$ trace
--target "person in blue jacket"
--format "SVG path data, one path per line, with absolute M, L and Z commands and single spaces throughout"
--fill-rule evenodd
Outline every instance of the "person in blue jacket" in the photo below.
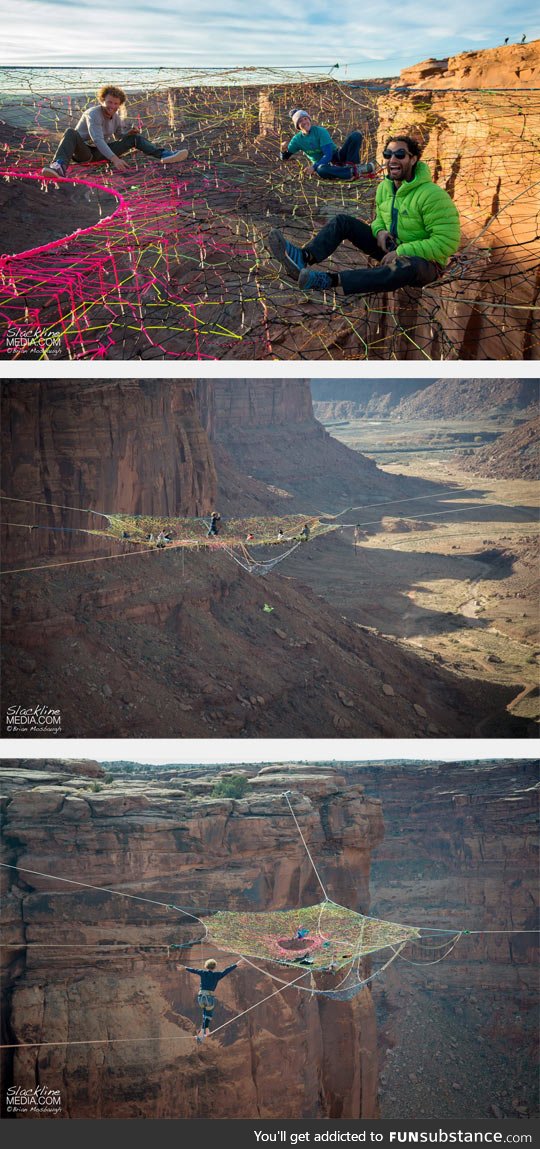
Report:
M 216 970 L 216 959 L 210 958 L 205 963 L 203 969 L 188 967 L 177 966 L 178 970 L 183 968 L 188 972 L 200 976 L 200 987 L 197 997 L 197 1001 L 202 1010 L 202 1020 L 201 1029 L 197 1039 L 202 1040 L 208 1035 L 215 1005 L 215 996 L 214 992 L 220 980 L 236 969 L 239 963 L 233 964 L 221 971 Z
M 306 154 L 312 163 L 311 171 L 322 179 L 354 180 L 365 174 L 371 174 L 376 170 L 373 163 L 360 164 L 360 149 L 363 137 L 361 131 L 353 131 L 346 138 L 342 146 L 338 148 L 325 127 L 313 123 L 312 118 L 306 110 L 297 108 L 291 111 L 290 116 L 297 131 L 288 144 L 281 152 L 281 159 L 285 162 L 300 152 Z

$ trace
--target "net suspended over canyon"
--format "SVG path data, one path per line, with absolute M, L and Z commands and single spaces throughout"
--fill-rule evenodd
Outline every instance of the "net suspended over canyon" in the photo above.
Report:
M 102 512 L 0 495 L 1 502 L 8 508 L 2 525 L 15 538 L 20 537 L 20 532 L 30 532 L 39 548 L 39 533 L 95 539 L 96 544 L 113 543 L 118 547 L 115 553 L 85 558 L 58 558 L 51 562 L 6 569 L 0 573 L 7 575 L 28 571 L 115 561 L 158 550 L 210 550 L 223 553 L 249 574 L 264 576 L 285 560 L 302 544 L 341 528 L 340 519 L 298 514 L 265 516 L 255 515 L 238 518 L 218 516 L 215 534 L 211 532 L 212 518 L 164 516 Z M 47 521 L 53 509 L 59 510 L 73 522 L 87 524 L 83 526 L 56 526 Z
M 98 77 L 87 69 L 4 70 L 0 93 L 3 145 L 0 196 L 11 222 L 0 260 L 0 353 L 12 358 L 245 360 L 534 358 L 537 334 L 538 201 L 537 142 L 539 136 L 540 92 L 535 90 L 420 90 L 392 87 L 386 82 L 341 81 L 339 68 L 329 67 L 324 75 L 301 71 L 257 70 L 140 72 L 128 105 L 128 119 L 156 143 L 190 147 L 187 162 L 166 168 L 136 152 L 129 155 L 129 173 L 112 172 L 106 164 L 72 165 L 64 183 L 40 175 L 65 130 L 95 98 Z M 304 244 L 330 217 L 341 212 L 371 220 L 377 183 L 384 170 L 351 182 L 317 180 L 298 160 L 280 163 L 280 146 L 292 133 L 289 109 L 300 104 L 340 142 L 354 128 L 364 133 L 362 159 L 381 165 L 384 136 L 396 131 L 413 133 L 425 146 L 424 156 L 435 179 L 453 195 L 461 216 L 463 244 L 437 283 L 392 294 L 344 297 L 339 291 L 307 298 L 280 270 L 265 248 L 269 230 L 280 226 L 296 244 Z M 362 257 L 343 244 L 332 267 L 355 266 Z M 120 70 L 115 79 L 129 88 L 130 74 Z M 24 218 L 33 220 L 31 240 Z
M 465 935 L 491 933 L 538 933 L 538 930 L 494 931 L 409 926 L 370 917 L 337 904 L 330 897 L 293 809 L 294 793 L 286 790 L 282 795 L 323 895 L 323 901 L 318 904 L 289 910 L 258 912 L 218 910 L 204 919 L 182 907 L 143 895 L 42 872 L 12 863 L 0 863 L 0 869 L 17 871 L 24 882 L 31 884 L 30 875 L 86 890 L 93 890 L 156 906 L 183 917 L 190 926 L 194 921 L 203 928 L 203 934 L 184 942 L 156 946 L 170 957 L 179 951 L 209 944 L 234 955 L 241 955 L 247 964 L 277 984 L 277 988 L 244 1008 L 212 1031 L 214 1035 L 288 988 L 340 1002 L 352 1000 L 409 948 L 421 959 L 410 964 L 434 965 L 445 959 Z M 176 1038 L 136 1037 L 76 1038 L 48 1041 L 45 1034 L 39 1041 L 8 1043 L 0 1048 L 11 1049 L 51 1046 L 133 1044 L 150 1041 L 193 1041 L 193 1034 L 183 1033 Z M 97 962 L 102 960 L 107 948 L 115 961 L 123 949 L 149 950 L 148 946 L 123 946 L 120 941 L 91 945 Z M 362 962 L 375 954 L 382 955 L 382 964 L 372 972 L 366 972 Z M 284 978 L 267 966 L 294 967 L 296 977 Z M 45 947 L 54 950 L 57 943 L 65 952 L 66 944 L 52 942 Z M 40 949 L 40 943 L 27 943 L 26 948 Z M 6 948 L 22 949 L 20 942 Z

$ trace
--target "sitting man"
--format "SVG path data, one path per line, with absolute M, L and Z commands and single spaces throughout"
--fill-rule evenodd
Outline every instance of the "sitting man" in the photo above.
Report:
M 65 178 L 70 163 L 92 163 L 107 159 L 117 171 L 123 172 L 129 170 L 129 165 L 121 157 L 127 152 L 134 148 L 164 163 L 170 163 L 185 160 L 188 154 L 188 149 L 175 150 L 154 145 L 134 128 L 127 129 L 119 110 L 126 101 L 126 96 L 121 88 L 109 84 L 102 87 L 97 94 L 98 104 L 86 109 L 80 118 L 75 128 L 66 131 L 52 161 L 43 167 L 42 173 L 57 178 Z
M 428 165 L 420 160 L 420 143 L 408 136 L 393 136 L 387 141 L 383 154 L 387 164 L 387 175 L 378 186 L 376 194 L 376 216 L 371 225 L 346 214 L 337 215 L 303 248 L 292 245 L 277 229 L 270 232 L 268 243 L 271 252 L 303 290 L 326 290 L 341 287 L 345 295 L 392 291 L 405 286 L 425 286 L 440 278 L 449 258 L 458 249 L 460 237 L 459 214 L 449 194 L 432 180 Z M 312 265 L 324 261 L 346 238 L 359 250 L 378 262 L 379 266 L 330 273 L 312 269 Z
M 312 165 L 311 171 L 320 178 L 348 180 L 358 179 L 361 175 L 374 173 L 375 167 L 372 163 L 360 164 L 360 149 L 363 137 L 360 131 L 354 131 L 347 136 L 341 148 L 337 147 L 326 128 L 320 125 L 314 124 L 308 112 L 303 109 L 293 109 L 290 114 L 297 132 L 280 154 L 284 162 L 297 153 L 305 153 L 311 161 Z

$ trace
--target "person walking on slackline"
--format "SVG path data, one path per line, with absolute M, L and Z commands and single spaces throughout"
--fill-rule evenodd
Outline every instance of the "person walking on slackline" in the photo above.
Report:
M 197 997 L 197 1001 L 202 1010 L 202 1024 L 197 1040 L 202 1040 L 208 1035 L 215 1005 L 215 996 L 214 992 L 220 980 L 236 969 L 243 959 L 219 972 L 216 968 L 217 962 L 212 957 L 204 963 L 204 968 L 202 969 L 178 965 L 177 969 L 198 975 L 200 979 L 200 987 Z

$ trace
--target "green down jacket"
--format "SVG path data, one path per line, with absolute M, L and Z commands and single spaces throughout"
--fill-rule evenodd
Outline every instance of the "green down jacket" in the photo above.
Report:
M 444 268 L 450 256 L 458 249 L 460 238 L 459 214 L 448 193 L 438 185 L 433 183 L 427 163 L 418 160 L 413 179 L 409 182 L 403 182 L 396 191 L 392 178 L 386 177 L 378 186 L 376 196 L 376 216 L 370 227 L 375 236 L 382 230 L 386 230 L 398 239 L 397 255 L 416 256 L 439 263 Z

